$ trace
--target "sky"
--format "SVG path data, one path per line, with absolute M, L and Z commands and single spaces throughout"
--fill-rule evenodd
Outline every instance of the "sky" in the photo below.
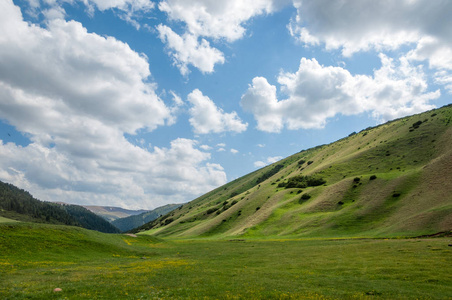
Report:
M 99 0 L 0 0 L 0 180 L 27 190 L 38 199 L 84 205 L 117 206 L 132 209 L 152 209 L 166 204 L 187 202 L 219 186 L 304 149 L 333 142 L 351 133 L 394 119 L 451 104 L 452 83 L 452 1 L 410 0 L 389 1 L 359 0 L 328 1 L 324 0 Z

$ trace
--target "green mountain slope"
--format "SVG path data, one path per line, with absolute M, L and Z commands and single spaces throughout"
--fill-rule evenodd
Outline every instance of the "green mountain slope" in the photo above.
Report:
M 78 205 L 66 205 L 68 204 L 62 206 L 83 228 L 94 230 L 105 233 L 119 233 L 120 231 L 119 229 L 103 218 L 83 207 Z
M 74 205 L 63 205 L 55 203 L 40 201 L 27 192 L 11 184 L 0 182 L 0 217 L 6 218 L 19 221 L 54 224 L 65 225 L 80 226 L 85 228 L 107 233 L 119 233 L 118 229 L 102 218 L 80 206 Z
M 141 227 L 137 230 L 163 237 L 224 237 L 239 236 L 250 237 L 275 236 L 304 237 L 353 236 L 393 236 L 431 234 L 452 229 L 452 105 L 439 109 L 389 122 L 374 128 L 369 128 L 333 143 L 302 151 L 278 162 L 233 181 L 190 202 L 177 210 Z
M 117 219 L 111 222 L 112 224 L 123 232 L 129 231 L 130 230 L 141 226 L 156 219 L 161 216 L 166 214 L 181 206 L 180 204 L 169 204 L 164 206 L 156 208 L 156 209 L 142 213 L 138 215 L 134 215 L 123 218 Z

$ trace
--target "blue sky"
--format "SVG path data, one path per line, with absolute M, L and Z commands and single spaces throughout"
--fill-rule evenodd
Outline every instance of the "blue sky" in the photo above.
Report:
M 180 203 L 192 200 L 203 193 L 298 151 L 337 140 L 351 133 L 386 121 L 449 104 L 452 91 L 452 1 L 381 1 L 231 0 L 227 1 L 193 0 L 0 0 L 0 180 L 17 185 L 42 200 L 79 204 L 151 209 L 169 203 Z

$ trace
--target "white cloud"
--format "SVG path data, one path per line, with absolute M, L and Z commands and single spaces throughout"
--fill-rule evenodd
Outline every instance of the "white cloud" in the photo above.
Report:
M 156 86 L 149 82 L 149 65 L 146 57 L 135 52 L 126 44 L 111 37 L 105 37 L 90 33 L 78 22 L 59 19 L 48 21 L 46 29 L 24 22 L 19 8 L 10 1 L 1 1 L 0 6 L 0 117 L 31 138 L 31 144 L 23 147 L 0 141 L 0 179 L 27 189 L 42 200 L 55 200 L 87 204 L 108 204 L 129 207 L 144 207 L 151 208 L 165 203 L 185 201 L 226 182 L 226 176 L 221 166 L 208 163 L 210 154 L 197 149 L 195 140 L 177 139 L 171 142 L 171 148 L 156 148 L 150 151 L 131 144 L 124 138 L 124 133 L 133 134 L 139 130 L 152 130 L 169 122 L 173 118 L 171 111 L 155 93 Z M 172 95 L 176 106 L 181 104 L 176 95 Z
M 283 5 L 288 4 L 288 0 L 281 1 L 271 0 L 222 0 L 218 1 L 204 0 L 184 1 L 186 0 L 164 0 L 159 3 L 158 8 L 167 14 L 170 20 L 181 22 L 186 25 L 185 32 L 181 35 L 176 34 L 172 29 L 164 25 L 160 25 L 156 28 L 159 32 L 160 38 L 168 47 L 170 56 L 173 58 L 175 64 L 184 76 L 189 73 L 188 65 L 192 65 L 204 73 L 209 73 L 213 72 L 215 64 L 224 64 L 224 56 L 221 51 L 211 46 L 206 37 L 216 41 L 223 40 L 230 43 L 235 41 L 243 37 L 246 31 L 244 25 L 252 18 L 256 16 L 271 13 Z
M 239 153 L 239 151 L 235 149 L 231 148 L 230 151 L 231 153 L 235 154 Z
M 196 36 L 203 36 L 218 39 L 226 39 L 229 43 L 242 38 L 246 30 L 243 26 L 249 19 L 259 15 L 272 13 L 276 9 L 276 5 L 280 2 L 286 3 L 289 1 L 259 0 L 232 0 L 224 1 L 196 0 L 192 1 L 178 0 L 166 0 L 160 2 L 158 6 L 160 10 L 167 13 L 170 19 L 183 22 L 186 24 L 188 32 Z
M 81 0 L 87 5 L 94 5 L 101 11 L 107 10 L 113 8 L 128 12 L 145 11 L 150 11 L 155 7 L 155 3 L 150 0 Z
M 409 0 L 391 1 L 371 1 L 373 0 L 331 2 L 327 0 L 294 0 L 294 5 L 297 9 L 298 14 L 289 26 L 290 33 L 306 45 L 315 45 L 324 44 L 327 50 L 340 49 L 344 56 L 350 56 L 356 52 L 374 49 L 378 51 L 397 49 L 404 45 L 413 48 L 407 56 L 410 60 L 421 61 L 428 61 L 430 68 L 452 71 L 452 37 L 450 30 L 452 23 L 450 16 L 452 1 Z
M 168 26 L 160 24 L 157 27 L 161 41 L 167 45 L 168 51 L 173 60 L 174 65 L 178 67 L 182 75 L 186 76 L 190 73 L 188 66 L 192 65 L 197 68 L 203 73 L 213 73 L 215 64 L 224 64 L 224 57 L 222 52 L 217 49 L 210 46 L 209 42 L 202 38 L 200 43 L 197 36 L 186 33 L 181 36 L 176 33 Z
M 184 105 L 184 103 L 180 96 L 175 93 L 174 91 L 170 91 L 170 93 L 172 97 L 173 104 L 170 108 L 170 116 L 167 121 L 167 125 L 173 125 L 176 123 L 177 119 L 177 115 L 180 113 L 181 109 Z
M 207 145 L 201 145 L 200 148 L 205 151 L 213 150 L 211 149 L 213 148 Z
M 284 158 L 281 156 L 276 156 L 274 157 L 269 157 L 265 160 L 267 161 L 258 161 L 254 162 L 254 166 L 258 168 L 261 168 L 266 166 L 267 165 L 272 164 Z
M 445 89 L 448 90 L 449 93 L 452 94 L 452 75 L 451 73 L 444 70 L 443 70 L 435 73 L 434 77 L 435 83 L 442 85 L 444 85 Z
M 224 143 L 219 143 L 215 146 L 220 147 L 226 147 L 226 144 Z
M 322 66 L 314 59 L 301 59 L 299 68 L 296 73 L 281 73 L 278 79 L 281 89 L 289 98 L 282 100 L 278 100 L 276 94 L 276 87 L 269 84 L 265 78 L 259 77 L 254 78 L 252 84 L 242 98 L 241 104 L 244 110 L 252 112 L 257 122 L 257 128 L 262 131 L 273 132 L 280 132 L 285 126 L 289 129 L 312 128 L 322 128 L 328 119 L 338 114 L 352 115 L 370 111 L 377 120 L 383 121 L 434 108 L 428 102 L 439 97 L 441 92 L 428 92 L 422 68 L 412 66 L 407 59 L 403 57 L 395 64 L 393 60 L 381 54 L 382 67 L 374 72 L 374 76 L 353 75 L 348 71 L 340 67 Z
M 138 29 L 140 28 L 140 24 L 138 20 L 155 8 L 155 3 L 150 0 L 40 0 L 28 0 L 29 6 L 27 13 L 36 18 L 41 11 L 47 20 L 60 19 L 64 19 L 65 14 L 64 6 L 69 4 L 72 5 L 77 5 L 82 2 L 86 6 L 87 12 L 91 17 L 94 16 L 96 9 L 100 11 L 112 10 L 120 18 L 134 26 Z
M 294 5 L 297 9 L 298 15 L 291 25 L 292 32 L 301 39 L 308 43 L 314 44 L 322 41 L 328 49 L 335 49 L 342 48 L 344 55 L 349 55 L 355 52 L 372 48 L 380 49 L 394 49 L 403 44 L 417 43 L 421 37 L 428 36 L 437 37 L 452 41 L 449 30 L 452 26 L 452 21 L 446 13 L 451 11 L 452 5 L 449 1 L 442 1 L 432 2 L 428 0 L 407 0 L 382 2 L 369 0 L 355 1 L 344 1 L 333 3 L 326 0 L 294 0 Z
M 203 95 L 201 91 L 196 89 L 188 95 L 188 102 L 190 102 L 192 106 L 189 111 L 190 117 L 189 121 L 193 128 L 196 134 L 219 133 L 229 131 L 241 133 L 246 130 L 248 124 L 241 121 L 236 112 L 228 113 L 223 112 L 223 110 L 217 107 L 213 101 L 208 97 Z

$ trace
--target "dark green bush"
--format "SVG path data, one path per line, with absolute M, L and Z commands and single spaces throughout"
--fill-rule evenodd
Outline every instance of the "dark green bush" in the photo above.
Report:
M 323 185 L 323 184 L 327 182 L 322 178 L 317 176 L 308 176 L 298 175 L 300 176 L 296 176 L 289 178 L 287 182 L 282 182 L 278 184 L 278 187 L 293 188 L 303 188 L 317 186 Z
M 209 214 L 210 214 L 217 211 L 219 209 L 217 208 L 211 208 L 207 210 L 206 213 Z
M 361 180 L 360 179 L 359 177 L 355 177 L 353 181 L 357 183 Z
M 311 197 L 311 195 L 310 195 L 306 193 L 302 195 L 301 198 L 301 199 L 306 200 L 310 199 Z
M 231 193 L 229 197 L 231 198 L 237 196 L 239 193 L 235 191 Z
M 422 121 L 418 121 L 416 122 L 411 126 L 414 128 L 418 128 L 422 123 Z
M 279 172 L 284 166 L 283 164 L 278 164 L 270 170 L 266 172 L 256 180 L 256 184 L 258 184 L 262 182 Z
M 369 179 L 372 180 L 374 180 L 378 177 L 375 175 L 371 175 Z

